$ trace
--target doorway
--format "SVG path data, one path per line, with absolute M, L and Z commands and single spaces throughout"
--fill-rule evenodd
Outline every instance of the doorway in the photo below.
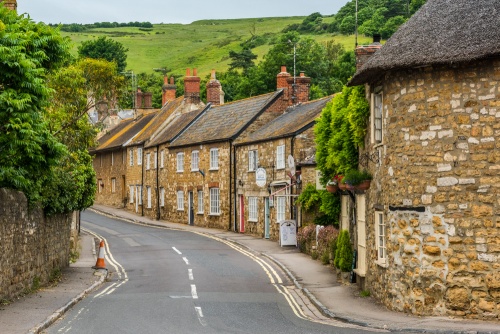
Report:
M 193 191 L 189 191 L 188 194 L 188 224 L 192 226 L 193 224 L 194 226 L 194 200 Z

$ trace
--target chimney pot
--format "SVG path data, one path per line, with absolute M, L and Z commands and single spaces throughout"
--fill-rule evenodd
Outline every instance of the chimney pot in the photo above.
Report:
M 301 71 L 300 73 L 300 77 L 305 77 L 305 75 L 304 71 Z
M 174 83 L 174 78 L 172 75 L 170 79 L 170 84 L 173 85 Z
M 287 66 L 282 65 L 281 68 L 281 73 L 286 73 L 287 72 L 286 67 Z
M 193 76 L 195 76 L 196 78 L 197 74 L 197 68 L 193 68 Z
M 186 76 L 191 76 L 191 73 L 190 68 L 187 68 L 186 71 Z

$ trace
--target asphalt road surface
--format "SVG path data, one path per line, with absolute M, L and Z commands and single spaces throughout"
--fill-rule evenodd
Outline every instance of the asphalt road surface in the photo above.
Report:
M 304 312 L 300 302 L 291 294 L 289 288 L 294 284 L 268 259 L 257 256 L 234 244 L 196 233 L 144 226 L 125 222 L 86 211 L 82 215 L 82 227 L 106 242 L 105 262 L 110 274 L 109 280 L 99 289 L 80 302 L 61 319 L 48 329 L 47 333 L 244 333 L 362 333 L 363 329 L 332 326 L 328 323 L 313 319 Z

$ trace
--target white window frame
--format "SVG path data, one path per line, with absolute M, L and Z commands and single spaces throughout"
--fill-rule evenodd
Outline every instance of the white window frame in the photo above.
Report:
M 111 192 L 114 193 L 116 192 L 116 178 L 111 178 Z
M 150 168 L 150 153 L 147 153 L 146 156 L 146 170 L 149 170 Z
M 160 204 L 160 207 L 164 207 L 165 205 L 165 189 L 164 187 L 160 187 L 160 196 L 159 200 Z
M 151 208 L 152 207 L 151 192 L 151 187 L 149 186 L 147 186 L 147 208 Z
M 258 166 L 258 151 L 256 150 L 250 150 L 249 153 L 248 157 L 249 163 L 249 172 L 253 172 L 257 170 Z
M 130 166 L 134 166 L 134 151 L 132 147 L 129 151 L 130 156 L 129 157 L 129 164 Z
M 184 170 L 184 152 L 180 152 L 178 153 L 177 154 L 177 161 L 176 159 L 177 165 L 177 172 L 183 172 Z
M 157 165 L 158 155 L 156 151 L 154 153 L 154 160 L 153 165 L 154 163 L 154 169 L 157 169 Z
M 103 184 L 104 184 L 102 180 L 103 179 L 98 179 L 98 193 L 102 193 L 104 187 Z
M 137 148 L 137 165 L 142 165 L 143 153 L 142 148 Z
M 218 148 L 213 148 L 211 149 L 210 150 L 210 170 L 218 170 L 219 168 L 219 152 Z
M 141 205 L 143 204 L 142 197 L 143 192 L 142 190 L 142 186 L 137 185 L 136 188 L 137 188 L 136 190 L 138 194 L 138 204 Z
M 210 215 L 220 215 L 220 189 L 218 188 L 210 188 Z
M 285 145 L 281 145 L 276 147 L 276 169 L 284 169 L 285 167 Z
M 286 219 L 286 197 L 284 196 L 276 196 L 276 205 L 275 203 L 276 211 L 276 217 L 277 221 L 275 222 L 279 223 L 281 221 Z
M 199 171 L 199 151 L 197 150 L 195 150 L 191 152 L 191 171 Z
M 199 214 L 203 214 L 204 213 L 203 196 L 203 190 L 198 190 L 197 194 L 198 196 L 197 201 L 198 205 L 198 209 L 197 213 Z
M 164 168 L 164 162 L 165 154 L 164 150 L 161 150 L 160 157 L 160 168 Z
M 134 193 L 135 185 L 130 185 L 129 188 L 130 197 L 129 199 L 129 203 L 134 203 Z
M 387 255 L 386 232 L 386 224 L 384 214 L 382 211 L 375 211 L 375 232 L 376 240 L 377 264 L 386 268 L 387 264 Z
M 248 221 L 254 222 L 258 222 L 258 197 L 248 197 L 248 208 L 249 216 Z
M 373 144 L 379 144 L 383 142 L 383 95 L 380 88 L 376 88 L 375 92 L 371 94 L 371 140 Z
M 178 190 L 177 193 L 177 210 L 180 211 L 184 211 L 184 191 L 182 190 Z
M 115 165 L 114 164 L 114 152 L 111 152 L 111 166 Z

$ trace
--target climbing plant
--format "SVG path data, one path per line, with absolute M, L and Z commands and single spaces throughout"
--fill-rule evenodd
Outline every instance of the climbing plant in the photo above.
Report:
M 325 184 L 334 176 L 340 174 L 344 174 L 349 170 L 357 168 L 358 162 L 358 148 L 363 146 L 367 128 L 367 124 L 369 116 L 369 106 L 368 102 L 365 98 L 363 85 L 354 87 L 344 87 L 342 93 L 335 96 L 329 104 L 324 108 L 318 121 L 315 127 L 315 139 L 317 147 L 316 156 L 317 167 L 322 173 L 321 183 Z

